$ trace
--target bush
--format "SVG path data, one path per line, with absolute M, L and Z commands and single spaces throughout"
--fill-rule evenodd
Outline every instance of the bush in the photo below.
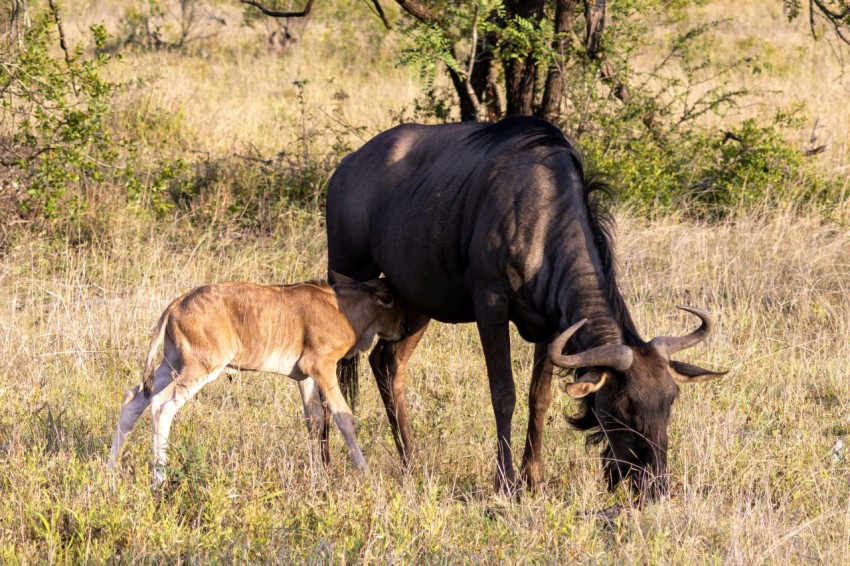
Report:
M 487 36 L 499 55 L 533 56 L 538 72 L 538 92 L 543 72 L 552 64 L 563 71 L 563 95 L 560 114 L 555 120 L 597 168 L 613 175 L 630 207 L 666 213 L 681 210 L 702 218 L 724 217 L 732 208 L 840 198 L 840 190 L 812 174 L 801 149 L 789 141 L 804 121 L 802 106 L 760 118 L 736 119 L 732 116 L 740 105 L 757 103 L 760 94 L 740 85 L 742 77 L 761 72 L 770 65 L 749 56 L 721 64 L 711 59 L 716 47 L 714 33 L 727 22 L 714 21 L 687 28 L 662 43 L 652 31 L 661 23 L 682 18 L 685 2 L 664 3 L 653 0 L 634 0 L 610 4 L 604 30 L 593 49 L 580 39 L 585 31 L 581 3 L 576 3 L 572 29 L 559 38 L 555 37 L 551 13 L 536 26 L 522 19 L 503 22 L 500 2 L 460 3 L 445 12 L 450 29 L 418 22 L 402 30 L 409 43 L 401 55 L 401 62 L 419 68 L 429 87 L 415 106 L 413 118 L 446 121 L 457 114 L 458 104 L 446 102 L 454 98 L 434 85 L 438 63 L 461 75 L 466 67 L 454 56 L 457 37 L 471 37 L 474 24 L 480 37 Z M 553 48 L 556 39 L 563 40 L 562 53 Z M 546 3 L 546 10 L 553 11 L 553 3 Z M 636 60 L 645 61 L 639 70 Z
M 86 191 L 103 180 L 103 170 L 116 162 L 120 144 L 108 124 L 111 97 L 117 86 L 101 77 L 101 71 L 107 60 L 105 55 L 84 58 L 82 47 L 78 47 L 61 59 L 52 55 L 53 25 L 46 14 L 35 21 L 19 42 L 9 39 L 1 46 L 3 63 L 0 68 L 0 99 L 5 115 L 0 136 L 0 155 L 9 177 L 14 177 L 19 187 L 27 187 L 14 196 L 18 210 L 25 216 L 52 219 L 61 215 L 76 216 L 87 207 Z M 91 26 L 94 47 L 102 47 L 107 37 L 102 26 Z

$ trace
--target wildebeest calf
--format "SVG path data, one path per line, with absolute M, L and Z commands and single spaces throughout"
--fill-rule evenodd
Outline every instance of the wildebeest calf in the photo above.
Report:
M 289 285 L 262 285 L 240 282 L 227 282 L 198 287 L 175 300 L 166 308 L 155 328 L 143 374 L 143 383 L 126 392 L 114 437 L 109 464 L 114 466 L 125 437 L 146 407 L 151 404 L 155 481 L 161 482 L 170 427 L 175 414 L 184 403 L 227 369 L 263 371 L 287 375 L 298 381 L 308 427 L 314 444 L 324 428 L 325 411 L 320 398 L 320 391 L 345 439 L 357 470 L 363 471 L 366 465 L 356 440 L 352 413 L 339 389 L 336 377 L 336 362 L 369 348 L 376 336 L 390 341 L 402 338 L 403 324 L 402 309 L 383 278 L 361 283 L 339 276 L 333 287 L 321 281 Z M 157 355 L 160 345 L 164 348 L 161 363 Z M 327 462 L 327 442 L 323 446 L 323 458 Z

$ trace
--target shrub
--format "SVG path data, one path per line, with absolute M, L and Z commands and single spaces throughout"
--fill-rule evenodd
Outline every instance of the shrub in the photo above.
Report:
M 46 14 L 36 20 L 19 42 L 9 39 L 0 48 L 3 52 L 0 68 L 0 99 L 5 115 L 0 136 L 0 155 L 9 175 L 15 177 L 19 185 L 27 188 L 14 195 L 18 210 L 26 216 L 52 219 L 62 215 L 76 216 L 87 207 L 86 191 L 103 180 L 103 169 L 117 162 L 119 143 L 108 124 L 111 97 L 117 85 L 102 78 L 101 71 L 107 60 L 107 55 L 84 56 L 81 45 L 63 59 L 52 55 L 53 25 Z M 102 26 L 90 27 L 95 48 L 102 47 L 106 39 L 106 32 Z

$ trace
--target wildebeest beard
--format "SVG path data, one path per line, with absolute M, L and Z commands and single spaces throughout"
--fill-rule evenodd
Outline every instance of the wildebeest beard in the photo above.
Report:
M 602 445 L 601 456 L 604 476 L 609 490 L 614 491 L 620 483 L 627 481 L 631 492 L 641 502 L 655 500 L 666 495 L 669 488 L 669 475 L 667 471 L 667 456 L 668 444 L 666 432 L 670 413 L 668 406 L 666 414 L 648 415 L 644 413 L 644 419 L 655 432 L 641 431 L 639 426 L 615 407 L 598 407 L 595 393 L 581 400 L 581 412 L 567 419 L 573 427 L 589 433 L 586 439 L 587 446 Z

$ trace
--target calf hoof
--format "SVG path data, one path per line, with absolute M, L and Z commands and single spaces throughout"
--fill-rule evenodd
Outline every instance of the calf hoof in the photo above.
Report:
M 154 467 L 153 472 L 153 488 L 160 488 L 164 485 L 166 477 L 165 474 L 165 466 L 160 464 Z

